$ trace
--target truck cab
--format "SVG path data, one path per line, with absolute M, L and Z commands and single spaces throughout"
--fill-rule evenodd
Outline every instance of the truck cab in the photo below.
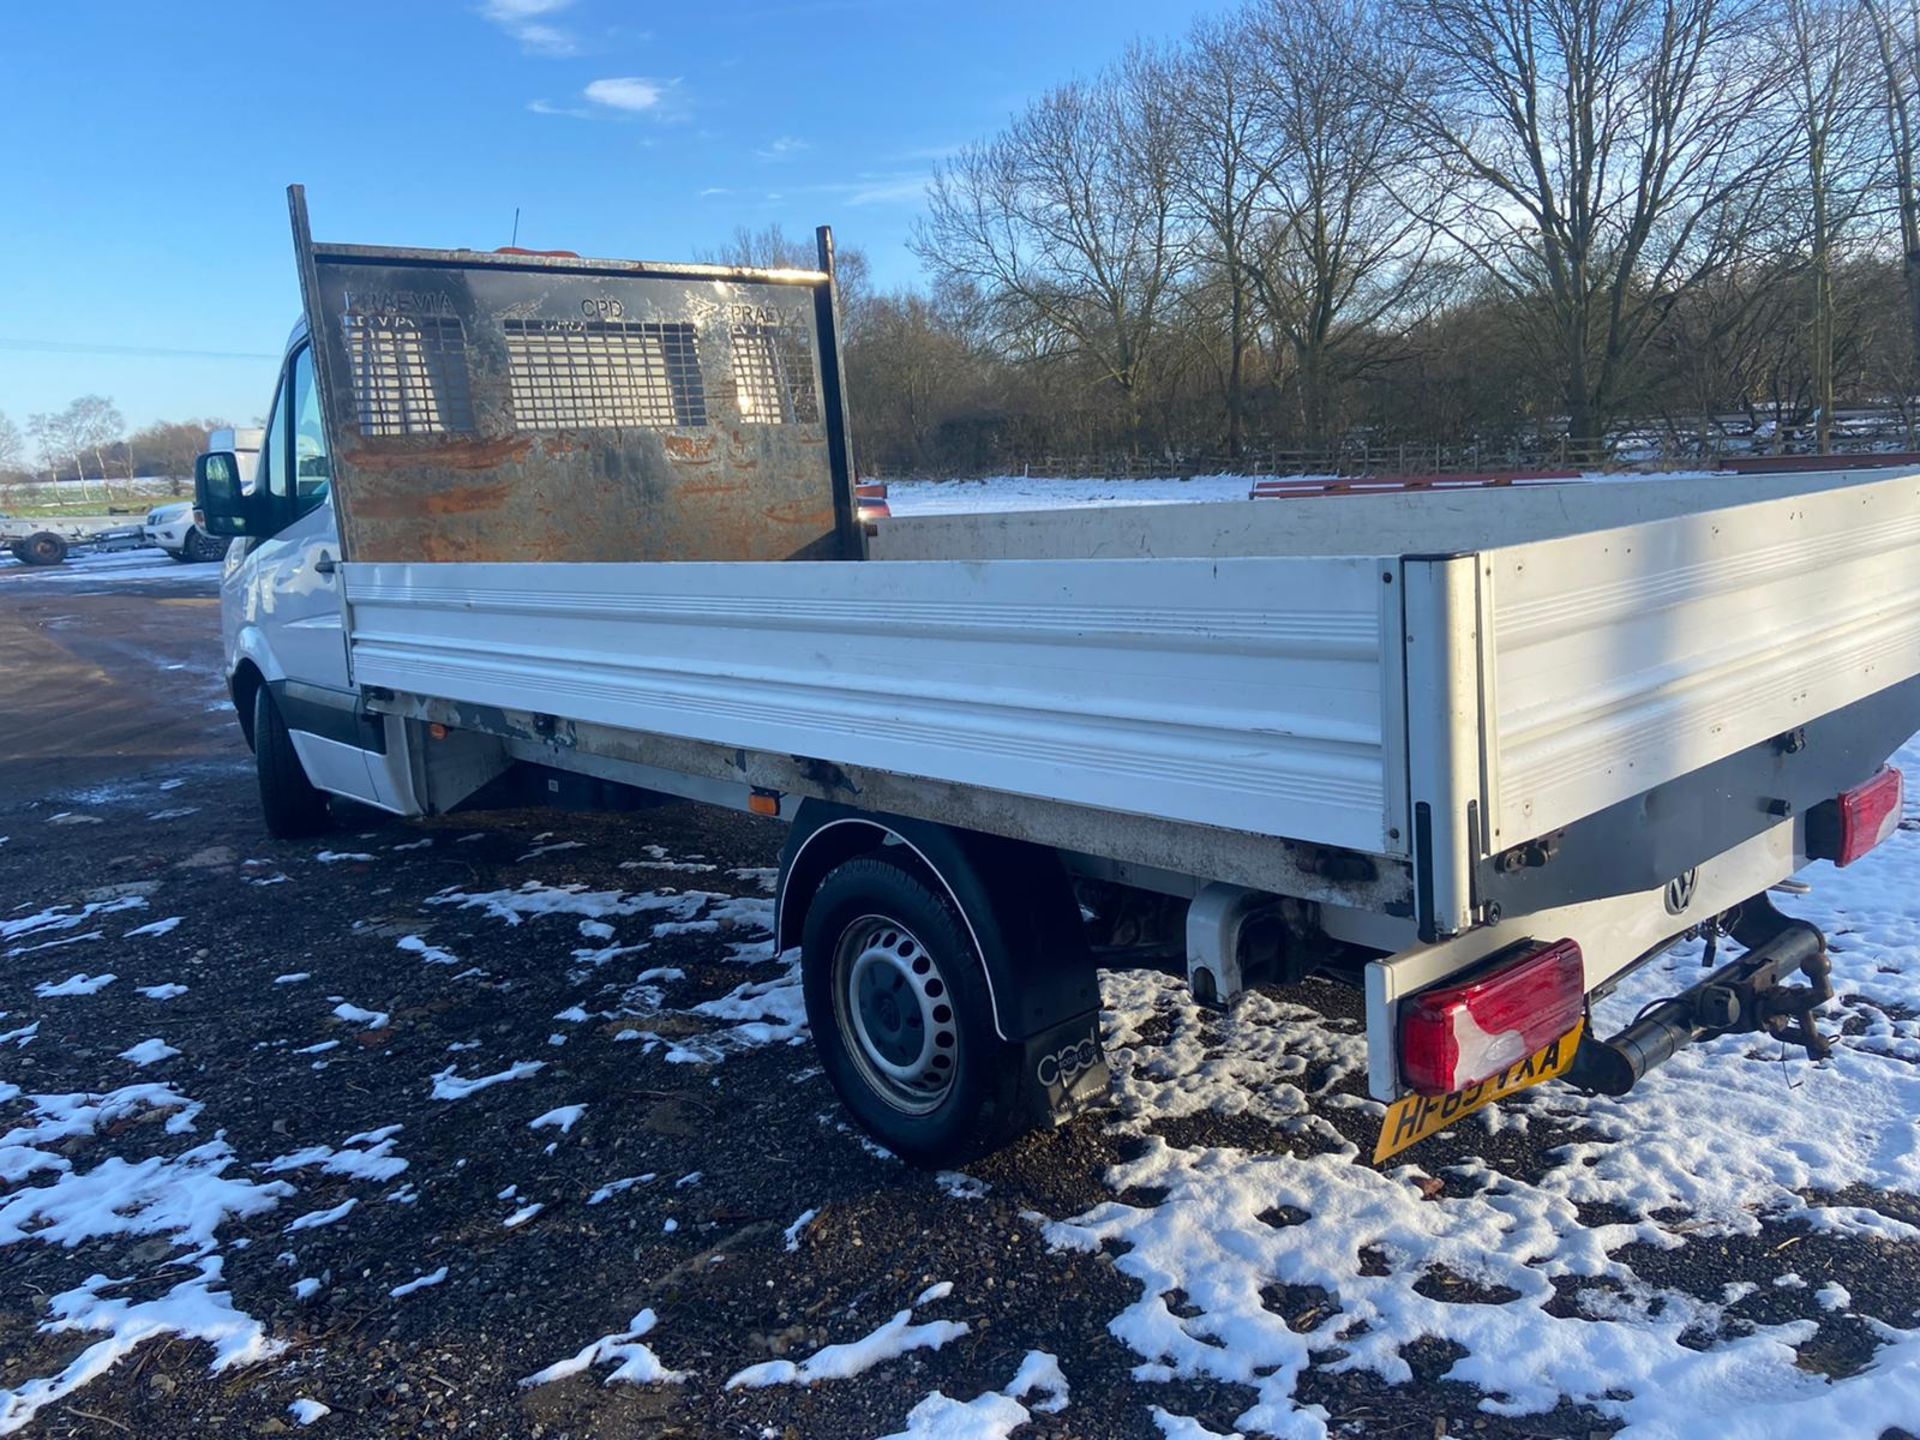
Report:
M 230 692 L 247 740 L 258 750 L 264 733 L 270 767 L 263 779 L 263 802 L 275 833 L 308 834 L 325 825 L 325 793 L 392 810 L 408 808 L 387 767 L 369 759 L 384 752 L 384 725 L 364 719 L 349 677 L 337 563 L 340 552 L 326 427 L 321 421 L 308 326 L 303 319 L 291 333 L 256 454 L 215 450 L 199 460 L 198 483 L 204 487 L 210 474 L 237 503 L 217 524 L 241 541 L 229 553 L 221 581 L 223 646 Z

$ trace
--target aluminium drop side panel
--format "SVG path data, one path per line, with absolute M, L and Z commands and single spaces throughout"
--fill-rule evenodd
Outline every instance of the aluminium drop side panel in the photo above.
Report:
M 1396 563 L 1368 558 L 1257 558 L 1218 560 L 652 564 L 345 564 L 354 672 L 359 684 L 656 734 L 876 769 L 1000 792 L 1387 854 L 1405 854 L 1406 823 L 1389 770 L 1403 761 L 1405 740 L 1386 683 L 1399 600 L 1381 575 Z
M 838 374 L 823 376 L 821 355 L 835 355 L 832 277 L 823 271 L 765 271 L 530 255 L 315 244 L 299 186 L 288 192 L 305 307 L 312 338 L 345 559 L 367 561 L 819 560 L 858 557 Z
M 1483 558 L 1489 602 L 1488 678 L 1498 699 L 1489 709 L 1491 851 L 1545 834 L 1920 674 L 1920 476 L 1904 476 L 1533 544 L 1489 550 Z

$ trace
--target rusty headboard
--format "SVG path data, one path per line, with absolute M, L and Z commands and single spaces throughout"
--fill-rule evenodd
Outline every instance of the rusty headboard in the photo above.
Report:
M 313 243 L 301 186 L 288 195 L 346 558 L 356 561 L 681 561 L 857 558 L 829 234 L 821 231 L 819 270 L 778 271 L 590 260 L 567 255 L 379 248 Z

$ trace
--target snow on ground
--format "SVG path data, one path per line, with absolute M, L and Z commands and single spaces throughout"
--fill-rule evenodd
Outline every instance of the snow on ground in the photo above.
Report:
M 615 1364 L 616 1368 L 605 1378 L 605 1383 L 678 1383 L 687 1378 L 686 1373 L 666 1368 L 642 1338 L 654 1330 L 658 1319 L 651 1308 L 634 1315 L 625 1331 L 601 1337 L 571 1356 L 526 1377 L 520 1382 L 523 1387 L 533 1387 L 568 1377 L 602 1364 Z
M 556 1127 L 564 1134 L 570 1133 L 573 1127 L 585 1112 L 587 1107 L 585 1104 L 575 1104 L 551 1109 L 529 1121 L 529 1128 L 536 1129 Z
M 287 1408 L 299 1426 L 307 1426 L 332 1413 L 331 1408 L 320 1402 L 307 1397 L 296 1398 Z
M 889 483 L 889 508 L 895 516 L 995 512 L 1063 508 L 1079 505 L 1148 505 L 1191 502 L 1245 501 L 1253 483 L 1249 476 L 1217 475 L 1188 479 L 1061 479 L 1003 476 L 974 480 L 902 481 Z
M 800 1362 L 780 1359 L 749 1366 L 732 1374 L 725 1383 L 725 1389 L 756 1388 L 774 1385 L 810 1385 L 825 1380 L 844 1379 L 861 1374 L 879 1364 L 919 1349 L 938 1349 L 970 1331 L 967 1322 L 942 1320 L 914 1323 L 912 1306 L 895 1313 L 889 1320 L 871 1332 L 852 1341 L 827 1345 Z
M 936 1389 L 909 1412 L 906 1429 L 885 1440 L 1006 1440 L 1032 1419 L 1030 1411 L 1057 1413 L 1069 1405 L 1069 1386 L 1055 1357 L 1043 1351 L 1028 1351 L 1014 1377 L 1002 1391 L 984 1393 L 967 1402 L 955 1401 Z M 1019 1402 L 1036 1395 L 1030 1406 Z
M 395 1124 L 349 1136 L 338 1149 L 325 1145 L 312 1146 L 276 1158 L 259 1167 L 266 1173 L 274 1174 L 316 1167 L 326 1173 L 343 1175 L 379 1183 L 395 1178 L 408 1168 L 410 1162 L 394 1153 L 396 1142 L 394 1138 L 403 1127 Z
M 1792 905 L 1833 937 L 1840 1004 L 1869 1021 L 1861 1033 L 1840 1036 L 1831 1062 L 1783 1059 L 1777 1079 L 1753 1066 L 1779 1046 L 1731 1036 L 1683 1051 L 1622 1100 L 1544 1086 L 1464 1124 L 1488 1131 L 1553 1123 L 1572 1134 L 1543 1175 L 1524 1180 L 1476 1158 L 1446 1167 L 1444 1193 L 1428 1183 L 1419 1149 L 1377 1172 L 1316 1112 L 1317 1094 L 1366 1061 L 1363 1035 L 1253 992 L 1221 1019 L 1199 1009 L 1179 981 L 1157 974 L 1108 975 L 1103 987 L 1121 1127 L 1142 1137 L 1139 1154 L 1106 1176 L 1115 1192 L 1164 1196 L 1151 1206 L 1115 1200 L 1044 1228 L 1055 1247 L 1118 1250 L 1117 1267 L 1139 1283 L 1139 1296 L 1109 1326 L 1140 1357 L 1137 1378 L 1213 1377 L 1253 1387 L 1259 1399 L 1235 1421 L 1246 1432 L 1312 1440 L 1329 1434 L 1326 1412 L 1294 1399 L 1304 1369 L 1367 1370 L 1394 1384 L 1413 1378 L 1402 1348 L 1435 1337 L 1463 1349 L 1445 1377 L 1478 1387 L 1486 1411 L 1520 1417 L 1573 1399 L 1625 1423 L 1630 1440 L 1694 1436 L 1709 1413 L 1720 1436 L 1764 1437 L 1877 1432 L 1920 1416 L 1920 1331 L 1868 1320 L 1882 1347 L 1867 1370 L 1836 1382 L 1802 1368 L 1795 1347 L 1813 1335 L 1811 1320 L 1772 1326 L 1727 1318 L 1745 1290 L 1712 1302 L 1644 1280 L 1615 1253 L 1635 1242 L 1670 1251 L 1705 1236 L 1754 1234 L 1762 1221 L 1801 1220 L 1843 1236 L 1920 1237 L 1920 1231 L 1876 1210 L 1832 1199 L 1850 1186 L 1920 1195 L 1920 872 L 1920 835 L 1906 830 L 1852 869 L 1812 871 L 1813 893 Z M 1151 1132 L 1153 1124 L 1200 1112 L 1256 1115 L 1303 1139 L 1304 1154 L 1180 1147 Z M 1689 985 L 1699 974 L 1698 946 L 1684 947 L 1645 968 L 1600 1007 L 1598 1028 L 1610 1034 L 1646 1003 Z M 1335 1299 L 1290 1320 L 1264 1303 L 1274 1284 Z M 1464 1280 L 1474 1303 L 1431 1298 L 1433 1277 Z M 1563 1286 L 1580 1295 L 1576 1314 L 1554 1313 Z M 1896 761 L 1920 774 L 1920 746 Z
M 1129 506 L 1246 501 L 1259 475 L 1217 474 L 1187 478 L 1098 479 L 1046 478 L 1006 475 L 964 480 L 893 481 L 889 483 L 888 502 L 894 516 L 1003 512 L 1068 508 L 1082 505 Z M 1678 471 L 1655 474 L 1592 472 L 1581 477 L 1585 483 L 1645 482 L 1650 480 L 1708 478 L 1721 472 Z M 1353 499 L 1359 504 L 1368 497 L 1328 497 Z M 1286 477 L 1294 480 L 1332 477 Z
M 500 1084 L 526 1078 L 545 1068 L 546 1061 L 520 1061 L 501 1071 L 471 1078 L 461 1077 L 457 1074 L 457 1066 L 450 1066 L 432 1077 L 432 1099 L 450 1101 L 463 1099 L 481 1090 Z
M 207 1341 L 213 1348 L 212 1369 L 218 1371 L 268 1358 L 285 1347 L 237 1309 L 220 1286 L 223 1262 L 217 1236 L 222 1225 L 270 1210 L 294 1189 L 282 1181 L 257 1182 L 229 1174 L 236 1156 L 220 1137 L 172 1155 L 112 1156 L 83 1171 L 59 1151 L 76 1138 L 97 1136 L 147 1113 L 166 1113 L 163 1134 L 191 1133 L 200 1107 L 167 1086 L 142 1083 L 105 1094 L 28 1095 L 28 1122 L 0 1136 L 0 1183 L 52 1171 L 53 1182 L 24 1186 L 0 1198 L 0 1247 L 30 1242 L 74 1247 L 103 1237 L 160 1236 L 189 1252 L 172 1263 L 195 1271 L 155 1297 L 139 1300 L 106 1294 L 125 1283 L 100 1274 L 51 1297 L 43 1328 L 50 1333 L 101 1334 L 57 1373 L 0 1387 L 0 1435 L 20 1430 L 42 1409 L 114 1367 L 149 1338 L 168 1334 Z M 4 1086 L 5 1099 L 19 1095 L 15 1087 Z M 147 1127 L 131 1126 L 125 1132 L 134 1137 Z
M 113 972 L 91 976 L 81 973 L 77 973 L 60 982 L 45 982 L 35 987 L 35 994 L 42 999 L 53 998 L 87 996 L 97 993 L 118 978 Z
M 60 566 L 40 568 L 21 565 L 0 551 L 0 584 L 61 587 L 144 585 L 164 582 L 213 592 L 218 589 L 222 568 L 219 564 L 189 564 L 173 561 L 158 549 L 148 548 L 127 551 L 91 554 L 73 554 Z
M 397 1299 L 424 1289 L 439 1285 L 445 1281 L 449 1272 L 448 1267 L 443 1265 L 435 1270 L 393 1287 L 389 1291 L 389 1297 Z
M 1155 973 L 1107 974 L 1102 986 L 1116 1105 L 1099 1124 L 1129 1143 L 1103 1179 L 1113 1197 L 1080 1213 L 1031 1220 L 1059 1251 L 1106 1251 L 1135 1293 L 1107 1322 L 1145 1386 L 1197 1377 L 1244 1386 L 1254 1399 L 1233 1421 L 1245 1435 L 1323 1437 L 1331 1417 L 1300 1394 L 1308 1369 L 1410 1383 L 1409 1345 L 1451 1346 L 1447 1378 L 1474 1386 L 1487 1413 L 1527 1417 L 1573 1400 L 1621 1423 L 1629 1440 L 1692 1436 L 1709 1413 L 1720 1436 L 1870 1433 L 1920 1416 L 1920 1312 L 1904 1325 L 1861 1316 L 1879 1347 L 1865 1368 L 1836 1381 L 1803 1366 L 1799 1352 L 1817 1323 L 1743 1320 L 1737 1308 L 1760 1288 L 1749 1280 L 1707 1299 L 1638 1273 L 1624 1251 L 1667 1252 L 1791 1220 L 1838 1238 L 1920 1239 L 1920 1231 L 1858 1199 L 1878 1191 L 1920 1196 L 1920 833 L 1905 831 L 1847 872 L 1817 867 L 1811 895 L 1790 902 L 1833 938 L 1841 1035 L 1832 1061 L 1816 1066 L 1743 1036 L 1684 1051 L 1620 1101 L 1545 1086 L 1456 1127 L 1469 1141 L 1526 1131 L 1554 1136 L 1541 1164 L 1512 1174 L 1481 1151 L 1418 1149 L 1376 1171 L 1331 1117 L 1379 1108 L 1354 1095 L 1366 1063 L 1359 1027 L 1262 992 L 1241 996 L 1225 1016 L 1197 1006 L 1178 979 Z M 152 1082 L 89 1093 L 29 1095 L 0 1080 L 11 1128 L 0 1140 L 1 1244 L 78 1244 L 108 1236 L 164 1236 L 175 1249 L 165 1293 L 135 1302 L 102 1275 L 52 1298 L 45 1325 L 95 1338 L 57 1373 L 0 1387 L 0 1435 L 111 1367 L 154 1334 L 206 1338 L 216 1369 L 269 1357 L 279 1343 L 234 1304 L 221 1279 L 223 1227 L 284 1207 L 270 1223 L 287 1234 L 361 1223 L 359 1195 L 287 1204 L 321 1176 L 386 1185 L 408 1169 L 393 1124 L 282 1154 L 246 1157 L 195 1130 L 201 1108 L 182 1090 Z M 425 903 L 545 943 L 563 970 L 581 928 L 617 955 L 636 934 L 723 935 L 714 957 L 760 968 L 717 1000 L 673 1005 L 677 967 L 614 975 L 601 962 L 570 981 L 595 987 L 553 1018 L 583 1028 L 632 1016 L 641 1037 L 708 1065 L 743 1048 L 804 1040 L 796 954 L 772 955 L 766 897 L 527 883 L 506 890 L 443 890 Z M 915 1318 L 954 1294 L 940 1281 L 878 1327 L 790 1360 L 724 1356 L 700 1378 L 739 1391 L 846 1379 L 969 1334 L 968 1321 Z M 1069 1403 L 1069 1375 L 1037 1349 L 1001 1389 L 935 1389 L 907 1414 L 903 1437 L 1000 1438 Z M 648 1311 L 521 1381 L 529 1387 L 608 1366 L 607 1383 L 685 1383 L 694 1359 Z M 1601 1006 L 1602 1031 L 1698 976 L 1697 945 L 1655 960 Z M 428 1080 L 432 1099 L 452 1101 L 542 1072 L 548 1063 L 492 1053 L 470 1076 L 451 1064 Z M 1258 1149 L 1169 1138 L 1195 1119 L 1271 1127 L 1286 1144 Z M 1854 1295 L 1817 1275 L 1803 1281 L 1786 1257 L 1769 1290 L 1806 1289 L 1826 1314 L 1853 1316 Z M 586 1105 L 524 1104 L 501 1092 L 511 1125 L 571 1132 Z M 111 974 L 41 982 L 49 1006 L 86 1006 Z M 931 1183 L 950 1205 L 977 1208 L 992 1186 L 946 1171 Z M 513 1186 L 489 1221 L 514 1231 L 547 1209 Z M 25 933 L 70 934 L 86 916 L 65 906 L 24 917 Z M 771 1240 L 785 1254 L 812 1250 L 816 1205 Z M 68 1141 L 125 1134 L 109 1157 L 81 1168 Z M 657 1181 L 652 1173 L 609 1180 L 584 1198 L 593 1207 Z M 414 1264 L 385 1293 L 396 1300 L 447 1281 Z M 1170 1400 L 1155 1421 L 1169 1437 L 1206 1434 Z M 343 1022 L 384 1026 L 390 1017 L 328 997 Z M 139 1149 L 153 1129 L 197 1142 L 170 1154 Z M 644 1016 L 672 1010 L 671 1041 L 646 1034 Z M 322 1288 L 317 1273 L 294 1283 L 303 1299 Z M 1276 1306 L 1273 1292 L 1325 1300 Z M 1900 759 L 1920 775 L 1920 746 Z
M 180 1054 L 180 1050 L 157 1037 L 152 1037 L 121 1052 L 118 1057 L 138 1067 L 143 1068 Z

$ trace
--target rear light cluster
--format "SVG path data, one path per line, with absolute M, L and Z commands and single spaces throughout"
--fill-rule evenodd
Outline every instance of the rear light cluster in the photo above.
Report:
M 1904 783 L 1900 770 L 1886 766 L 1868 781 L 1809 811 L 1806 832 L 1807 854 L 1811 859 L 1828 859 L 1843 867 L 1855 862 L 1892 835 L 1898 827 L 1903 813 Z
M 1422 993 L 1403 1005 L 1401 1023 L 1401 1063 L 1404 1080 L 1417 1093 L 1446 1095 L 1502 1073 L 1567 1033 L 1583 1013 L 1585 993 L 1584 962 L 1579 945 L 1569 938 L 1529 950 L 1464 982 Z

